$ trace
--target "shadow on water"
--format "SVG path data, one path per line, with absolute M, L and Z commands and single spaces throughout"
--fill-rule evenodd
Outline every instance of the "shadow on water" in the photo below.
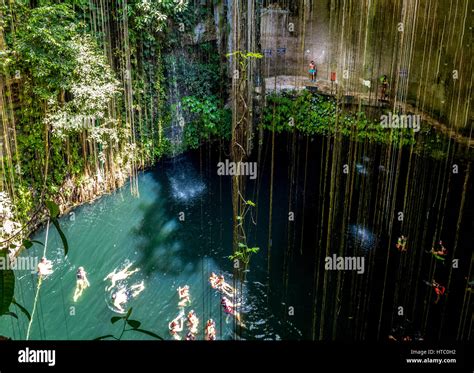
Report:
M 137 263 L 148 276 L 155 271 L 173 276 L 185 276 L 196 272 L 204 254 L 199 240 L 202 236 L 195 224 L 187 224 L 196 213 L 200 205 L 200 201 L 207 187 L 186 155 L 182 155 L 173 162 L 162 162 L 150 172 L 155 184 L 151 191 L 153 196 L 150 202 L 144 202 L 140 206 L 143 215 L 143 219 L 133 232 L 137 239 L 136 247 L 140 255 Z

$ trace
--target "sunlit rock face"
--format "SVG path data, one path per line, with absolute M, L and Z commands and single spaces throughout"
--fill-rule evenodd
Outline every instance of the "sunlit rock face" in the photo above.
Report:
M 408 103 L 426 111 L 450 127 L 458 128 L 467 135 L 474 110 L 467 100 L 458 100 L 472 95 L 470 88 L 473 71 L 472 56 L 467 57 L 466 51 L 471 50 L 472 25 L 469 21 L 473 11 L 467 2 L 440 2 L 435 6 L 428 0 L 413 2 L 406 1 L 374 3 L 358 1 L 346 6 L 335 7 L 331 0 L 315 0 L 310 3 L 299 0 L 295 0 L 285 4 L 280 1 L 269 1 L 262 11 L 261 24 L 261 43 L 264 56 L 263 78 L 280 76 L 293 77 L 295 87 L 300 88 L 299 78 L 306 77 L 306 85 L 311 85 L 308 78 L 308 66 L 311 61 L 315 62 L 317 70 L 317 82 L 323 84 L 331 80 L 346 92 L 359 92 L 375 99 L 380 93 L 381 86 L 380 77 L 387 74 L 389 85 L 389 95 L 401 104 Z

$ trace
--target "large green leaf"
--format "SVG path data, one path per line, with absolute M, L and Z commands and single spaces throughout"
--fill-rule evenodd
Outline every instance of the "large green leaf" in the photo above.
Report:
M 125 317 L 124 316 L 125 320 L 128 320 L 132 312 L 133 308 L 132 306 L 128 311 Z
M 127 323 L 134 329 L 138 329 L 140 327 L 141 323 L 139 321 L 135 320 L 127 320 Z
M 44 246 L 45 245 L 41 242 L 36 240 L 32 240 L 24 239 L 23 242 L 23 246 L 27 249 L 31 248 L 33 245 L 33 243 L 36 243 L 42 245 L 40 246 Z
M 55 202 L 51 201 L 46 201 L 45 204 L 49 211 L 50 215 L 51 218 L 55 218 L 59 216 L 59 212 L 60 212 L 58 205 Z
M 7 315 L 8 315 L 13 317 L 17 319 L 18 319 L 18 316 L 13 312 L 8 312 L 4 314 Z
M 69 248 L 68 247 L 68 243 L 66 237 L 60 227 L 58 220 L 55 218 L 53 219 L 51 219 L 51 221 L 56 228 L 59 234 L 64 247 L 65 256 L 67 256 Z
M 101 336 L 93 339 L 94 340 L 100 340 L 110 338 L 116 338 L 112 335 L 103 335 L 105 336 Z
M 14 294 L 15 279 L 13 271 L 10 269 L 1 268 L 0 271 L 0 315 L 7 313 L 12 302 Z M 0 250 L 0 258 L 1 262 L 5 265 L 8 259 L 7 255 L 5 250 Z
M 29 319 L 27 320 L 31 320 L 31 316 L 27 309 L 20 304 L 16 302 L 15 298 L 12 299 L 12 304 L 13 304 L 18 307 L 23 314 Z

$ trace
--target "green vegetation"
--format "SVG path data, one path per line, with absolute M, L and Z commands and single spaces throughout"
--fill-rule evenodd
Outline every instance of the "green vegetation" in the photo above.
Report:
M 352 113 L 342 109 L 333 98 L 311 93 L 305 90 L 300 93 L 291 92 L 278 95 L 272 95 L 267 98 L 268 105 L 265 109 L 263 119 L 263 128 L 278 132 L 297 130 L 306 135 L 320 135 L 331 136 L 338 133 L 357 141 L 367 140 L 383 143 L 391 143 L 395 145 L 411 145 L 415 143 L 415 137 L 410 129 L 401 129 L 394 131 L 389 131 L 381 126 L 379 121 L 369 120 L 363 112 Z
M 187 96 L 182 99 L 183 108 L 190 113 L 189 116 L 190 120 L 184 128 L 184 139 L 185 143 L 188 147 L 193 149 L 198 147 L 200 143 L 213 137 L 218 138 L 229 139 L 231 134 L 230 123 L 231 125 L 231 113 L 229 109 L 221 108 L 219 100 L 216 96 L 207 96 L 202 99 L 195 96 Z
M 141 333 L 152 337 L 156 339 L 163 340 L 163 338 L 154 333 L 150 331 L 146 330 L 140 328 L 142 322 L 135 320 L 131 320 L 130 318 L 133 308 L 134 307 L 130 308 L 125 316 L 115 316 L 110 319 L 111 323 L 114 324 L 122 319 L 123 323 L 123 326 L 118 338 L 111 334 L 102 336 L 95 338 L 95 340 L 112 339 L 119 340 L 123 337 L 124 333 L 131 331 Z M 127 330 L 127 325 L 129 327 Z
M 0 26 L 0 75 L 6 78 L 0 80 L 2 100 L 1 114 L 4 119 L 1 151 L 3 188 L 11 198 L 15 220 L 21 224 L 29 223 L 33 213 L 49 199 L 55 200 L 62 210 L 123 184 L 130 175 L 174 151 L 169 138 L 173 115 L 171 108 L 175 104 L 184 105 L 186 123 L 181 151 L 199 146 L 203 141 L 229 136 L 229 112 L 224 108 L 225 98 L 220 60 L 216 45 L 210 42 L 182 47 L 183 41 L 192 40 L 192 30 L 209 12 L 182 1 L 170 0 L 155 2 L 132 0 L 127 3 L 128 20 L 123 19 L 123 3 L 106 13 L 92 3 L 71 0 L 58 4 L 48 0 L 33 2 L 18 0 L 0 7 L 2 18 Z M 176 97 L 171 97 L 174 84 L 179 88 Z M 109 20 L 101 26 L 96 23 L 97 18 Z M 179 55 L 174 52 L 179 44 L 182 51 Z M 37 224 L 41 219 L 40 213 L 33 223 Z

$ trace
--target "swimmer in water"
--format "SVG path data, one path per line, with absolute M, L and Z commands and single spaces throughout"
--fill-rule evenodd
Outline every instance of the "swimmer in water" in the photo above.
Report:
M 121 305 L 125 303 L 131 298 L 134 298 L 140 294 L 145 288 L 143 280 L 142 282 L 131 286 L 129 290 L 126 287 L 120 288 L 117 292 L 112 295 L 113 302 L 115 307 L 120 313 L 124 313 L 125 309 Z
M 178 334 L 183 331 L 183 319 L 184 313 L 180 311 L 180 314 L 173 320 L 169 323 L 169 329 L 170 333 L 176 341 L 177 340 L 181 340 L 181 336 Z
M 205 333 L 205 340 L 212 341 L 216 339 L 216 337 L 215 322 L 211 319 L 210 319 L 206 322 Z
M 177 289 L 180 301 L 179 300 L 178 306 L 181 307 L 185 307 L 185 306 L 190 304 L 191 303 L 189 291 L 189 286 L 187 285 L 186 284 L 183 288 L 179 287 Z
M 444 286 L 441 285 L 434 280 L 432 280 L 432 284 L 433 290 L 434 290 L 437 297 L 434 303 L 435 304 L 437 304 L 440 300 L 442 295 L 444 295 L 446 290 Z
M 221 302 L 224 311 L 227 315 L 231 315 L 234 316 L 239 324 L 243 327 L 245 327 L 245 326 L 241 321 L 240 312 L 236 311 L 236 307 L 240 306 L 240 303 L 235 303 L 237 304 L 232 303 L 228 298 L 224 297 L 222 297 Z
M 52 264 L 52 262 L 51 261 L 46 259 L 46 257 L 42 257 L 41 261 L 38 263 L 37 270 L 38 274 L 40 277 L 45 276 L 47 276 L 53 273 Z
M 77 271 L 76 274 L 76 287 L 75 292 L 73 298 L 74 302 L 76 302 L 86 288 L 90 286 L 90 284 L 87 278 L 87 274 L 82 266 L 80 266 Z
M 133 285 L 130 288 L 132 298 L 133 297 L 135 297 L 139 295 L 145 288 L 144 283 L 144 281 L 141 282 L 141 283 Z
M 111 284 L 107 289 L 106 287 L 106 291 L 110 291 L 115 286 L 118 281 L 127 279 L 130 276 L 134 273 L 138 271 L 139 271 L 139 269 L 135 269 L 131 271 L 127 270 L 132 266 L 132 263 L 129 263 L 125 268 L 118 272 L 116 272 L 116 269 L 105 277 L 104 280 L 105 282 L 108 278 L 109 279 L 111 280 Z
M 218 280 L 218 276 L 213 272 L 212 271 L 210 278 L 209 276 L 209 281 L 213 289 L 217 289 L 218 288 L 217 284 Z
M 403 235 L 401 235 L 398 239 L 396 246 L 397 249 L 401 252 L 405 252 L 407 250 L 406 247 L 407 238 Z
M 230 297 L 234 297 L 235 291 L 235 289 L 227 283 L 226 282 L 223 275 L 219 276 L 217 276 L 213 271 L 209 279 L 212 288 L 215 289 L 222 291 L 226 296 Z
M 199 324 L 199 320 L 196 315 L 194 310 L 191 310 L 188 314 L 187 318 L 188 322 L 188 325 L 190 333 L 195 334 L 197 334 L 198 330 L 197 329 Z
M 126 288 L 122 288 L 112 295 L 113 303 L 115 307 L 119 313 L 125 313 L 125 309 L 122 306 L 122 304 L 126 303 L 129 297 L 128 298 L 127 290 Z
M 448 253 L 447 249 L 445 248 L 442 241 L 440 240 L 437 246 L 438 246 L 435 250 L 435 245 L 433 245 L 432 249 L 430 252 L 435 258 L 436 259 L 442 261 L 443 263 Z

